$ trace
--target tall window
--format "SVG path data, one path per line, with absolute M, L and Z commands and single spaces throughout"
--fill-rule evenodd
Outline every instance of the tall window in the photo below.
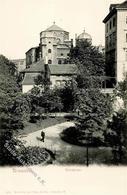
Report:
M 48 49 L 48 53 L 51 53 L 51 49 Z
M 48 60 L 48 64 L 52 64 L 52 60 Z
M 108 24 L 107 22 L 106 29 L 107 34 L 108 32 Z
M 127 32 L 126 34 L 126 43 L 127 41 Z
M 110 23 L 110 30 L 112 26 L 111 20 Z
M 127 23 L 127 15 L 126 17 L 126 25 Z
M 116 25 L 116 18 L 113 18 L 113 27 L 117 26 Z

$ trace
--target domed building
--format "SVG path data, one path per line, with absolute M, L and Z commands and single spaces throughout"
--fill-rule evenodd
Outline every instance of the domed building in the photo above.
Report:
M 69 40 L 69 32 L 66 31 L 61 28 L 55 24 L 55 22 L 54 21 L 53 25 L 48 28 L 40 33 L 40 43 L 38 47 L 31 48 L 31 49 L 26 52 L 26 64 L 29 68 L 30 64 L 37 62 L 41 59 L 42 59 L 49 64 L 65 64 L 67 63 L 67 59 L 71 48 L 73 44 L 73 39 Z
M 92 39 L 91 35 L 85 32 L 85 28 L 83 32 L 84 33 L 81 33 L 78 37 L 77 35 L 75 42 L 76 40 L 76 44 L 77 46 L 78 42 L 83 41 L 89 41 L 87 42 L 92 43 Z

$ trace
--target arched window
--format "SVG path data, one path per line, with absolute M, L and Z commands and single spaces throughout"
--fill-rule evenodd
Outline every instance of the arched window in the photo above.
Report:
M 58 64 L 62 64 L 62 61 L 60 60 L 58 60 Z
M 51 53 L 51 49 L 48 49 L 48 53 Z
M 52 60 L 48 60 L 48 64 L 52 64 Z

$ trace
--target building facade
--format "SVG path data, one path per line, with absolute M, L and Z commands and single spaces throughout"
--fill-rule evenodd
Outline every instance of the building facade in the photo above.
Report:
M 105 48 L 106 66 L 106 75 L 110 77 L 115 77 L 117 82 L 121 81 L 124 79 L 127 72 L 127 1 L 122 2 L 124 3 L 118 4 L 111 4 L 110 6 L 109 13 L 105 18 L 103 21 L 105 24 Z

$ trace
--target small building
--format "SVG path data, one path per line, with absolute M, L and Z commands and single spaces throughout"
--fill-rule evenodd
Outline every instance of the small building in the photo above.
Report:
M 44 64 L 44 61 L 42 60 L 38 62 L 31 65 L 30 68 L 28 68 L 23 71 L 22 72 L 23 76 L 22 87 L 22 92 L 25 93 L 26 93 L 32 89 L 35 85 L 35 78 L 39 75 L 41 74 L 45 81 L 46 80 L 48 79 L 50 84 L 49 83 L 49 88 L 54 89 L 52 88 L 59 87 L 64 87 L 64 86 L 67 82 L 71 82 L 71 81 L 77 74 L 77 70 L 78 72 L 77 66 L 74 64 L 65 64 L 61 66 L 60 65 L 56 65 Z M 46 84 L 45 82 L 44 86 Z
M 122 81 L 125 77 L 127 73 L 127 1 L 122 2 L 124 3 L 116 4 L 111 4 L 109 9 L 109 13 L 108 14 L 103 21 L 105 24 L 105 48 L 106 66 L 106 75 L 109 77 L 115 77 L 117 82 Z
M 23 80 L 22 83 L 22 91 L 23 93 L 27 93 L 29 91 L 33 88 L 35 84 L 34 79 L 40 74 L 44 76 L 45 72 L 44 62 L 42 59 L 41 61 L 34 63 L 28 68 L 26 68 L 26 69 L 22 71 Z
M 51 88 L 58 87 L 63 87 L 66 83 L 71 81 L 77 74 L 77 72 L 78 70 L 76 65 L 74 64 L 63 64 L 62 66 L 58 65 L 48 65 L 49 69 L 50 80 L 51 84 Z

